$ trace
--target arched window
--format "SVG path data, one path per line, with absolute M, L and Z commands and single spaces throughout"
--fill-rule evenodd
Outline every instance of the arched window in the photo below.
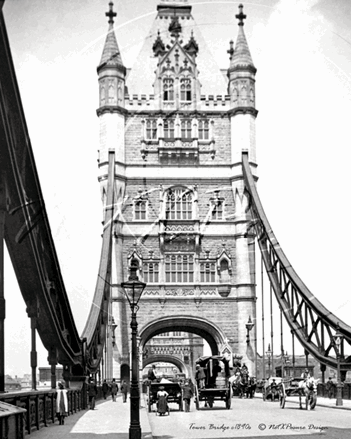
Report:
M 230 280 L 229 267 L 229 265 L 228 260 L 224 258 L 220 262 L 220 270 L 221 282 L 226 282 Z
M 174 101 L 174 80 L 171 78 L 164 78 L 163 81 L 163 100 L 166 101 Z
M 143 273 L 144 281 L 147 283 L 157 283 L 159 279 L 159 267 L 158 263 L 151 262 L 147 262 L 143 264 Z
M 204 262 L 200 264 L 200 278 L 201 282 L 215 282 L 215 263 L 213 262 Z
M 102 84 L 100 90 L 100 100 L 101 106 L 104 105 L 105 105 L 105 88 L 104 84 Z
M 164 138 L 167 139 L 174 139 L 174 120 L 169 119 L 165 119 L 163 128 L 164 130 Z
M 184 139 L 191 139 L 191 135 L 192 129 L 191 124 L 191 120 L 182 120 L 181 123 L 181 137 Z
M 167 192 L 166 203 L 166 219 L 175 220 L 181 220 L 192 219 L 192 194 L 189 189 L 183 188 L 172 188 Z
M 151 119 L 146 121 L 146 139 L 149 140 L 153 140 L 157 139 L 157 120 L 155 119 Z
M 194 270 L 194 256 L 190 254 L 173 254 L 171 255 L 166 255 L 165 260 L 165 265 L 166 283 L 180 283 L 193 282 Z
M 209 138 L 209 121 L 207 120 L 199 120 L 198 125 L 198 130 L 199 140 L 208 140 Z
M 190 101 L 192 100 L 191 93 L 191 78 L 182 78 L 180 82 L 180 97 L 181 101 Z

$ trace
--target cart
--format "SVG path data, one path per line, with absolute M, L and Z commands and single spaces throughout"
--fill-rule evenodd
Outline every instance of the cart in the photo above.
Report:
M 305 410 L 312 410 L 315 408 L 317 401 L 317 382 L 311 377 L 311 386 L 307 388 L 307 392 L 305 392 L 303 388 L 299 387 L 302 380 L 301 378 L 292 378 L 287 380 L 282 381 L 279 385 L 279 397 L 280 407 L 284 410 L 286 402 L 286 397 L 297 396 L 299 397 L 299 403 L 302 410 L 302 398 L 305 397 Z
M 264 384 L 262 391 L 262 397 L 264 401 L 266 401 L 271 400 L 272 402 L 276 400 L 280 401 L 280 386 L 282 379 L 283 378 L 277 377 L 270 377 Z
M 206 375 L 205 384 L 205 388 L 199 388 L 198 383 L 195 387 L 195 401 L 196 409 L 200 411 L 200 403 L 201 401 L 205 402 L 205 406 L 213 407 L 215 401 L 224 401 L 226 410 L 231 408 L 231 388 L 229 380 L 230 373 L 228 360 L 223 356 L 203 356 L 196 360 L 196 364 L 203 368 Z
M 168 403 L 176 402 L 179 406 L 179 411 L 183 411 L 182 389 L 180 384 L 178 382 L 164 381 L 159 382 L 150 382 L 148 388 L 148 412 L 152 412 L 152 405 L 157 402 L 158 398 L 157 397 L 157 393 L 159 390 L 160 386 L 163 386 L 165 391 L 169 394 L 167 399 Z M 157 409 L 156 412 L 157 415 Z

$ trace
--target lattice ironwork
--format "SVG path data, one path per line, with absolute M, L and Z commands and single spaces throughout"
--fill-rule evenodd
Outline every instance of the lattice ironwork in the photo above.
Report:
M 242 159 L 243 173 L 246 188 L 250 195 L 250 208 L 253 219 L 248 228 L 253 228 L 256 234 L 265 268 L 280 308 L 293 333 L 305 349 L 309 353 L 322 364 L 337 368 L 337 361 L 338 349 L 334 340 L 334 336 L 338 328 L 343 336 L 340 352 L 342 370 L 351 369 L 351 327 L 344 323 L 323 306 L 309 290 L 298 276 L 289 262 L 281 248 L 271 228 L 263 209 L 256 187 L 254 178 L 251 171 L 247 153 L 243 153 Z

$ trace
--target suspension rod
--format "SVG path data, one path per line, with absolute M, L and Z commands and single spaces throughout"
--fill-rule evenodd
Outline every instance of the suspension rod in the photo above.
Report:
M 263 264 L 263 260 L 261 255 L 261 285 L 262 305 L 262 358 L 263 362 L 262 366 L 263 368 L 262 372 L 263 376 L 262 379 L 265 380 L 266 378 L 265 357 L 265 338 L 264 311 L 264 291 Z
M 274 334 L 273 319 L 273 296 L 272 287 L 270 283 L 270 315 L 271 333 L 271 343 L 272 361 L 272 374 L 274 377 L 274 345 L 273 338 Z

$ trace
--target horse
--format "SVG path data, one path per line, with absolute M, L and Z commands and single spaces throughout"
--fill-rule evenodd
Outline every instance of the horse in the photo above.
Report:
M 247 371 L 248 370 L 242 370 L 238 379 L 236 383 L 238 391 L 239 397 L 240 398 L 242 398 L 245 394 L 247 398 L 248 397 L 249 387 L 249 375 Z
M 302 397 L 305 397 L 306 401 L 306 408 L 307 410 L 314 409 L 315 405 L 316 405 L 317 395 L 317 386 L 319 379 L 315 380 L 313 376 L 312 377 L 308 377 L 304 380 L 300 381 L 298 385 L 299 401 L 300 409 L 302 409 Z
M 249 398 L 253 398 L 255 393 L 257 382 L 255 377 L 253 376 L 252 375 L 249 379 L 248 384 L 246 397 Z

